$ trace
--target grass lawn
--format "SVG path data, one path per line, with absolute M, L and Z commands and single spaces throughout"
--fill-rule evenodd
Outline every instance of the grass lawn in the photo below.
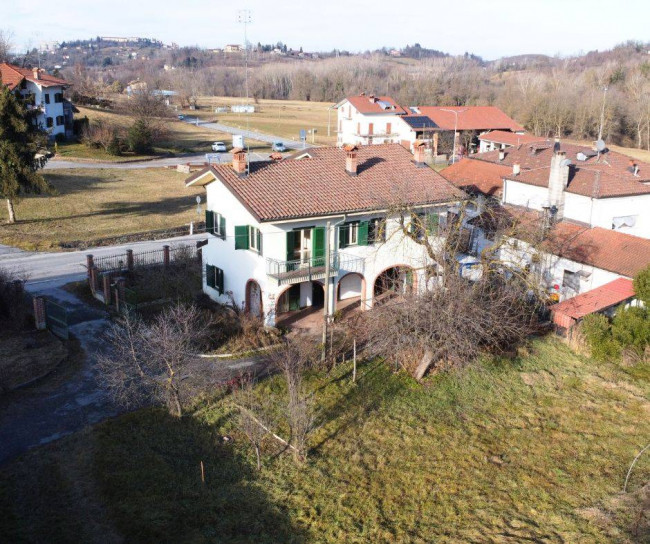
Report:
M 113 162 L 120 162 L 153 158 L 163 155 L 186 153 L 211 152 L 211 144 L 216 141 L 223 141 L 229 145 L 232 138 L 230 134 L 218 132 L 177 120 L 174 116 L 167 123 L 169 133 L 165 141 L 160 142 L 154 150 L 155 155 L 139 155 L 127 153 L 120 156 L 113 156 L 101 149 L 90 148 L 81 143 L 69 142 L 58 144 L 58 157 L 62 159 L 80 159 Z M 133 122 L 133 118 L 125 114 L 85 107 L 80 107 L 76 118 L 88 117 L 91 121 L 101 119 L 121 127 L 129 127 Z M 252 140 L 249 142 L 253 150 L 260 152 L 270 152 L 270 147 L 267 143 Z
M 202 97 L 197 101 L 200 109 L 196 111 L 187 110 L 182 113 L 192 116 L 197 115 L 203 119 L 215 119 L 220 123 L 239 128 L 247 128 L 247 114 L 250 129 L 299 141 L 299 130 L 316 128 L 315 143 L 322 145 L 334 145 L 336 141 L 337 119 L 336 110 L 331 111 L 331 135 L 327 137 L 328 119 L 328 108 L 334 104 L 322 102 L 279 100 L 259 100 L 257 104 L 250 98 L 250 103 L 255 105 L 256 111 L 252 114 L 230 113 L 214 113 L 215 107 L 220 106 L 229 106 L 243 103 L 244 99 L 229 97 Z M 312 142 L 311 134 L 307 141 Z
M 59 248 L 60 244 L 81 240 L 88 241 L 99 238 L 180 226 L 197 220 L 195 196 L 204 192 L 198 189 L 185 188 L 184 181 L 187 176 L 172 170 L 160 169 L 137 169 L 133 170 L 103 169 L 66 170 L 45 171 L 44 175 L 56 190 L 56 194 L 49 196 L 32 196 L 22 199 L 16 206 L 17 223 L 13 225 L 4 224 L 7 218 L 7 213 L 4 207 L 0 213 L 0 243 L 31 249 L 45 250 Z
M 650 437 L 650 372 L 647 367 L 624 367 L 596 362 L 574 354 L 554 339 L 535 340 L 527 352 L 515 361 L 489 361 L 477 369 L 437 376 L 421 387 L 377 360 L 361 365 L 357 385 L 350 384 L 350 366 L 311 376 L 309 383 L 321 408 L 319 429 L 313 437 L 309 459 L 300 467 L 267 438 L 263 470 L 256 473 L 252 450 L 232 425 L 228 404 L 218 397 L 203 400 L 192 414 L 176 421 L 159 410 L 143 410 L 104 423 L 92 429 L 31 452 L 0 470 L 0 531 L 9 541 L 86 542 L 174 543 L 205 542 L 269 543 L 454 542 L 627 543 L 648 541 L 648 520 L 640 518 L 640 489 L 650 478 L 650 456 L 641 457 L 631 477 L 628 496 L 620 493 L 628 466 Z M 259 395 L 283 394 L 283 383 L 277 376 L 258 385 Z M 201 484 L 200 461 L 205 465 L 206 482 Z M 224 433 L 235 438 L 230 443 L 220 440 Z

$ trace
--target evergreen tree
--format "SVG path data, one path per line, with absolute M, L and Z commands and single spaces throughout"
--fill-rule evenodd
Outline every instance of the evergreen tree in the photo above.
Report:
M 28 111 L 23 103 L 0 80 L 0 197 L 6 200 L 8 211 L 8 223 L 16 222 L 14 204 L 22 194 L 37 194 L 48 191 L 50 187 L 46 180 L 37 172 L 43 166 L 44 160 L 36 157 L 38 150 L 46 144 L 46 133 L 31 122 L 34 114 Z

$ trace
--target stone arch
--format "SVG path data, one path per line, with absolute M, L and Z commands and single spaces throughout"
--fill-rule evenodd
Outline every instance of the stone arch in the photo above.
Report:
M 384 297 L 388 292 L 400 293 L 413 292 L 417 290 L 417 275 L 416 271 L 412 266 L 403 264 L 397 264 L 386 268 L 376 275 L 372 285 L 372 296 L 373 304 L 380 297 Z

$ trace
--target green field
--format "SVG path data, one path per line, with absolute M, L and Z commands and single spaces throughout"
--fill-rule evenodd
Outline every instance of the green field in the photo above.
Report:
M 28 542 L 231 543 L 451 542 L 638 543 L 650 538 L 641 489 L 650 476 L 650 455 L 640 459 L 632 475 L 627 496 L 620 493 L 628 466 L 650 437 L 650 372 L 647 367 L 625 367 L 593 361 L 573 353 L 556 339 L 537 340 L 515 360 L 493 360 L 473 369 L 437 376 L 422 386 L 378 360 L 362 364 L 357 385 L 350 384 L 350 366 L 312 375 L 308 382 L 320 407 L 319 428 L 313 437 L 308 461 L 299 466 L 269 438 L 265 445 L 263 471 L 256 473 L 252 450 L 231 423 L 229 405 L 217 396 L 202 400 L 191 414 L 177 421 L 159 410 L 144 410 L 106 422 L 90 430 L 26 454 L 0 470 L 0 532 L 9 542 Z M 257 394 L 283 396 L 283 382 L 277 376 L 258 385 Z M 206 483 L 201 483 L 200 462 L 205 465 Z M 285 436 L 288 430 L 279 423 L 277 431 Z M 235 440 L 222 442 L 223 434 Z
M 204 193 L 201 189 L 187 188 L 183 185 L 187 175 L 171 170 L 159 169 L 82 169 L 45 171 L 45 176 L 55 190 L 54 195 L 31 196 L 21 199 L 16 206 L 17 224 L 4 224 L 7 218 L 6 207 L 0 213 L 0 243 L 31 249 L 45 250 L 60 249 L 60 245 L 80 240 L 89 241 L 100 238 L 181 226 L 197 220 L 195 196 Z

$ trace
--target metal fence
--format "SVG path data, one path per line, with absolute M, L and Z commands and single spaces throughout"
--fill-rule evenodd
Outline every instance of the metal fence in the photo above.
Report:
M 95 258 L 94 265 L 100 274 L 119 272 L 131 270 L 135 268 L 140 268 L 165 264 L 167 251 L 169 255 L 169 264 L 178 261 L 197 257 L 197 246 L 188 244 L 186 245 L 181 245 L 142 252 L 129 254 L 129 252 Z

